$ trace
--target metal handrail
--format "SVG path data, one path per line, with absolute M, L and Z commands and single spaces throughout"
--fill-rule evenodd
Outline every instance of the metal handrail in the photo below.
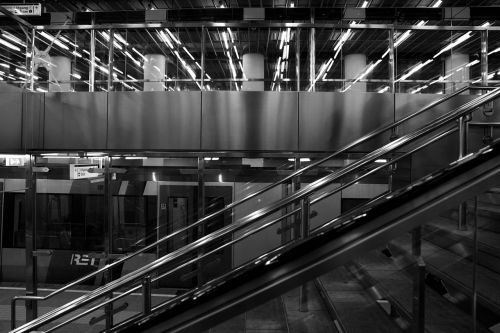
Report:
M 13 332 L 23 332 L 25 328 L 35 328 L 43 325 L 46 320 L 60 317 L 98 298 L 108 294 L 154 271 L 165 264 L 203 246 L 212 241 L 235 231 L 275 212 L 282 208 L 291 204 L 322 188 L 336 180 L 374 161 L 378 158 L 424 136 L 456 119 L 464 116 L 480 106 L 499 97 L 500 93 L 500 87 L 465 104 L 458 108 L 439 117 L 435 121 L 412 133 L 406 135 L 368 154 L 361 159 L 348 165 L 339 171 L 326 176 L 308 185 L 287 197 L 279 200 L 242 218 L 236 223 L 220 229 L 189 244 L 182 248 L 168 254 L 157 260 L 142 267 L 140 271 L 134 271 L 87 294 L 66 304 L 63 309 L 56 309 L 22 326 Z M 13 299 L 12 305 L 16 303 Z M 390 164 L 394 162 L 386 162 Z
M 416 112 L 404 117 L 397 121 L 390 123 L 379 128 L 344 146 L 337 151 L 327 156 L 296 171 L 280 180 L 246 196 L 227 205 L 222 209 L 210 214 L 187 226 L 177 230 L 151 244 L 146 246 L 111 263 L 106 265 L 95 271 L 72 282 L 44 296 L 32 296 L 28 295 L 22 296 L 16 296 L 12 299 L 14 311 L 11 314 L 12 328 L 15 328 L 15 303 L 19 300 L 25 300 L 44 301 L 53 297 L 61 293 L 70 288 L 88 280 L 138 255 L 154 248 L 175 236 L 200 225 L 215 217 L 224 213 L 248 201 L 249 200 L 278 186 L 331 159 L 367 141 L 388 130 L 395 128 L 401 124 L 468 90 L 490 90 L 496 87 L 466 86 L 451 94 L 429 104 Z

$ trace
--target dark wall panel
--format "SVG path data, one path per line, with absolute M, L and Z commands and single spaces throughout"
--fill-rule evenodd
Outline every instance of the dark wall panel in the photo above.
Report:
M 66 92 L 62 93 L 45 93 L 45 118 L 44 145 L 45 149 L 86 149 L 97 150 L 106 148 L 107 108 L 107 94 L 103 92 L 88 93 L 86 92 Z
M 305 151 L 333 151 L 338 149 L 358 138 L 388 123 L 392 122 L 394 109 L 392 94 L 365 93 L 299 92 L 299 149 Z M 367 151 L 388 142 L 390 134 L 384 134 L 365 144 L 354 149 L 358 151 Z
M 261 151 L 268 150 L 296 150 L 298 142 L 298 114 L 297 93 L 291 92 L 223 92 L 203 92 L 202 131 L 202 149 L 215 150 L 257 150 Z
M 201 92 L 115 92 L 109 93 L 109 114 L 108 149 L 140 149 L 185 150 L 200 150 L 201 108 Z
M 4 152 L 15 151 L 20 151 L 22 147 L 21 143 L 22 125 L 22 93 L 5 93 L 1 92 L 0 97 L 0 151 L 6 151 Z
M 45 107 L 44 103 L 45 99 L 45 94 L 41 93 L 23 93 L 23 134 L 22 141 L 23 149 L 28 150 L 39 150 L 44 148 L 43 144 L 44 128 L 44 121 Z

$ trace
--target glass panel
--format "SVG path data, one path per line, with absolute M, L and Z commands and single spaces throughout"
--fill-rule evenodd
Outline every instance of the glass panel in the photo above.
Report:
M 396 75 L 397 91 L 404 93 L 429 93 L 434 94 L 451 93 L 473 82 L 480 78 L 480 33 L 472 31 L 458 31 L 414 30 L 397 31 L 394 38 L 396 57 Z M 416 25 L 425 25 L 425 21 L 420 21 Z
M 315 87 L 316 91 L 338 91 L 342 92 L 353 91 L 370 92 L 379 91 L 386 92 L 389 85 L 389 77 L 388 34 L 387 30 L 337 29 L 316 29 L 316 46 Z
M 0 29 L 0 83 L 6 83 L 18 87 L 22 87 L 26 85 L 26 82 L 29 82 L 26 68 L 27 62 L 27 55 L 30 47 L 27 37 L 22 30 L 13 28 L 4 27 Z M 7 90 L 7 86 L 3 86 L 2 91 Z M 16 26 L 14 22 L 12 26 Z
M 274 28 L 219 28 L 207 30 L 206 59 L 206 70 L 207 78 L 212 79 L 209 90 L 266 90 L 281 91 L 296 90 L 296 45 L 297 33 L 296 29 Z

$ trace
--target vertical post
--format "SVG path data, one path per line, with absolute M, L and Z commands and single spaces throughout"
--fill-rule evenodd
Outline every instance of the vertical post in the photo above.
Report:
M 395 67 L 394 46 L 394 28 L 390 28 L 392 29 L 388 30 L 389 36 L 389 82 L 390 80 L 389 85 L 390 92 L 394 94 L 395 92 Z
M 421 227 L 418 227 L 412 230 L 412 254 L 416 262 L 413 283 L 413 314 L 412 333 L 424 333 L 425 323 L 425 275 L 426 267 L 421 255 Z
M 201 83 L 202 89 L 200 90 L 206 90 L 205 87 L 204 83 L 205 69 L 205 59 L 206 39 L 206 30 L 205 26 L 202 26 L 202 31 L 201 50 Z
M 488 84 L 488 30 L 483 30 L 485 31 L 481 31 L 481 77 L 482 85 L 485 86 Z
M 304 239 L 308 237 L 309 233 L 309 225 L 310 207 L 310 203 L 309 198 L 305 198 L 301 200 L 301 222 L 302 229 L 301 238 Z M 308 312 L 308 303 L 307 284 L 303 284 L 300 288 L 299 303 L 300 301 L 299 307 L 299 311 L 304 312 Z
M 32 154 L 28 156 L 29 161 L 26 164 L 25 174 L 26 180 L 25 203 L 25 250 L 26 266 L 25 270 L 26 282 L 26 295 L 33 296 L 37 296 L 37 257 L 33 255 L 37 248 L 36 239 L 36 193 L 37 189 L 36 184 L 36 174 L 33 170 L 35 163 L 35 158 Z M 26 321 L 30 321 L 37 318 L 37 305 L 36 301 L 26 301 Z
M 301 29 L 299 28 L 295 28 L 296 34 L 295 33 L 296 40 L 295 44 L 296 48 L 296 90 L 300 92 L 300 47 L 301 49 L 300 40 L 300 35 Z
M 33 91 L 34 89 L 34 60 L 35 46 L 36 30 L 32 29 L 31 33 L 32 37 L 31 39 L 30 50 L 27 52 L 31 54 L 31 55 L 29 63 L 29 68 L 28 65 L 30 76 L 30 90 Z
M 477 275 L 478 253 L 478 238 L 477 231 L 478 209 L 477 211 L 478 205 L 478 198 L 476 195 L 474 198 L 474 209 L 473 244 L 473 265 L 472 288 L 472 307 L 473 333 L 477 333 Z
M 95 53 L 96 49 L 95 45 L 96 39 L 95 34 L 95 30 L 93 27 L 90 32 L 90 57 L 89 78 L 89 92 L 94 92 L 95 90 Z M 91 23 L 92 27 L 95 25 L 95 15 L 96 14 L 92 13 Z
M 110 28 L 109 33 L 109 37 L 108 48 L 109 52 L 108 57 L 108 80 L 107 89 L 108 91 L 112 91 L 113 85 L 113 77 L 114 57 L 114 30 Z
M 200 219 L 205 216 L 205 196 L 204 173 L 204 164 L 205 164 L 203 156 L 198 156 L 198 176 L 197 174 L 198 180 L 197 196 L 198 208 L 198 214 L 197 218 Z M 203 267 L 201 259 L 198 259 L 197 264 L 197 281 L 199 287 L 203 281 Z M 197 228 L 198 234 L 198 238 L 204 237 L 205 232 L 205 225 L 201 225 Z M 203 254 L 203 248 L 198 251 L 198 257 L 201 257 Z
M 113 245 L 112 233 L 113 225 L 113 213 L 111 184 L 112 178 L 112 174 L 110 173 L 111 161 L 111 157 L 106 155 L 105 161 L 104 194 L 105 198 L 104 209 L 106 215 L 105 242 L 105 251 L 107 263 L 108 265 L 110 262 L 110 254 L 113 250 L 112 243 Z M 110 329 L 113 325 L 113 303 L 108 303 L 110 304 L 105 305 L 105 321 L 106 329 Z M 107 270 L 104 274 L 105 283 L 111 282 L 113 278 L 111 270 Z M 113 298 L 112 292 L 107 298 Z
M 315 48 L 315 28 L 311 28 L 310 30 L 309 39 L 310 39 L 309 44 L 309 56 L 310 60 L 309 67 L 309 79 L 311 87 L 310 91 L 315 91 Z M 314 24 L 314 8 L 311 8 L 311 23 Z
M 146 315 L 150 313 L 151 311 L 151 276 L 148 275 L 143 278 L 142 282 L 142 286 L 143 306 L 143 314 Z
M 468 117 L 464 116 L 459 118 L 459 158 L 462 158 L 467 155 L 468 147 L 468 124 L 466 117 Z M 464 202 L 459 205 L 458 211 L 458 215 L 457 230 L 467 230 L 467 209 L 466 202 Z

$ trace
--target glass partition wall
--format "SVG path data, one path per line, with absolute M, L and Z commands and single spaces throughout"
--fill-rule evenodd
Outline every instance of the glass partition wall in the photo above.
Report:
M 426 21 L 418 21 L 403 28 L 387 25 L 372 27 L 360 24 L 340 25 L 293 23 L 265 25 L 221 24 L 216 27 L 181 25 L 111 29 L 57 29 L 53 26 L 48 29 L 23 30 L 12 27 L 1 27 L 1 36 L 8 45 L 0 51 L 0 77 L 4 83 L 41 92 L 56 91 L 190 91 L 202 90 L 319 91 L 345 92 L 352 91 L 445 94 L 465 85 L 495 82 L 498 69 L 494 66 L 499 32 L 494 23 L 486 22 L 474 27 L 437 27 Z

